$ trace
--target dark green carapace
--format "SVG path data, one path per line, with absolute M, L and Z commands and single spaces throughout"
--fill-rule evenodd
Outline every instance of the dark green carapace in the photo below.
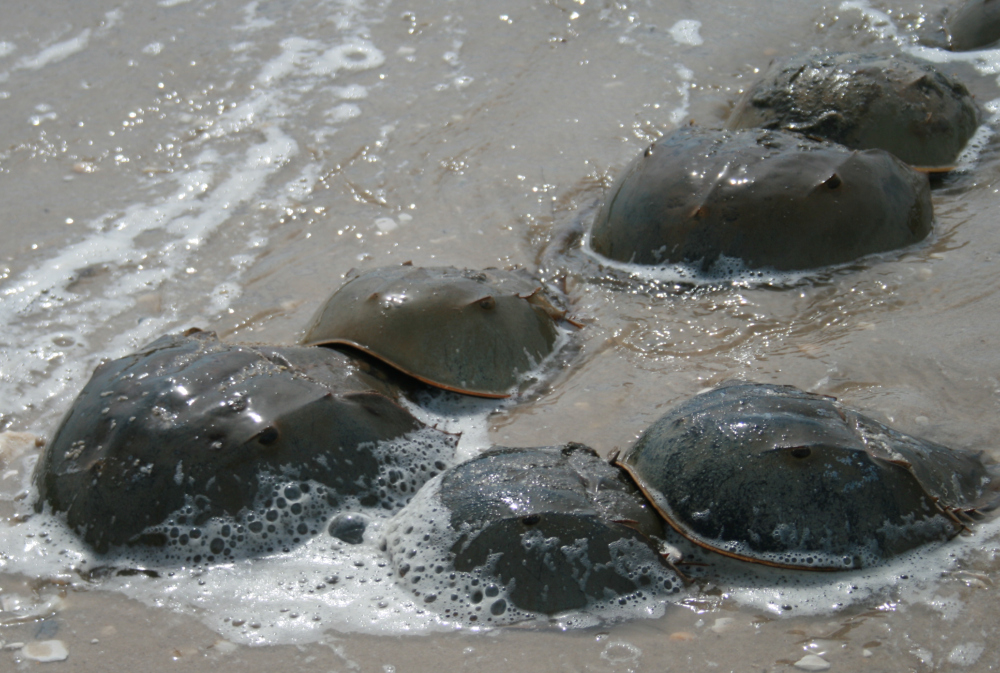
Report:
M 832 398 L 806 393 L 790 386 L 731 383 L 684 402 L 655 422 L 617 462 L 632 476 L 670 526 L 697 544 L 731 557 L 775 566 L 819 570 L 847 569 L 870 566 L 929 542 L 946 540 L 961 532 L 965 515 L 991 500 L 990 476 L 978 457 L 900 433 L 838 403 Z
M 951 167 L 979 124 L 981 114 L 965 86 L 937 70 L 933 65 L 904 56 L 848 53 L 806 53 L 773 62 L 759 81 L 748 89 L 735 107 L 727 123 L 729 129 L 764 128 L 792 131 L 842 144 L 852 149 L 883 149 L 914 166 L 940 168 Z
M 483 271 L 399 266 L 373 269 L 350 280 L 329 298 L 316 314 L 302 342 L 308 345 L 340 344 L 359 349 L 428 384 L 461 393 L 487 397 L 508 397 L 525 373 L 536 367 L 553 349 L 557 335 L 556 320 L 563 315 L 543 297 L 541 285 L 523 273 L 493 269 Z
M 781 131 L 714 131 L 689 128 L 678 131 L 652 145 L 629 166 L 613 186 L 595 220 L 590 236 L 591 249 L 609 259 L 646 265 L 696 264 L 708 273 L 726 257 L 752 269 L 767 268 L 782 271 L 811 269 L 848 262 L 869 254 L 900 248 L 922 240 L 932 228 L 932 208 L 927 177 L 912 170 L 882 150 L 856 151 Z
M 40 458 L 34 477 L 40 496 L 38 508 L 48 503 L 53 511 L 63 513 L 69 525 L 99 552 L 130 542 L 157 543 L 143 532 L 194 501 L 199 520 L 225 515 L 233 516 L 254 507 L 262 474 L 325 485 L 330 498 L 355 497 L 368 506 L 380 505 L 380 479 L 390 467 L 376 449 L 379 444 L 425 427 L 385 394 L 392 390 L 348 356 L 330 349 L 223 344 L 207 331 L 163 337 L 136 353 L 99 366 L 72 406 Z M 442 452 L 453 454 L 455 439 L 440 432 Z M 410 494 L 433 473 L 415 474 Z
M 583 608 L 591 602 L 613 600 L 639 591 L 672 593 L 680 587 L 679 579 L 662 560 L 649 536 L 662 536 L 663 523 L 626 476 L 582 444 L 569 444 L 557 447 L 525 448 L 494 448 L 445 472 L 439 482 L 432 482 L 398 516 L 384 535 L 395 569 L 418 596 L 442 599 L 440 609 L 485 620 L 506 613 L 508 608 L 534 613 L 551 614 Z
M 1000 40 L 1000 0 L 967 0 L 955 13 L 946 19 L 946 30 L 950 48 L 955 51 L 965 51 L 986 47 Z

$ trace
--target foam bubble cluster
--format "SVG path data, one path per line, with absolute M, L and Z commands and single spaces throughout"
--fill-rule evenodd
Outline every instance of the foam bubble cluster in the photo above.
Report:
M 263 480 L 264 475 L 327 485 L 329 501 L 354 495 L 363 506 L 381 506 L 390 510 L 404 503 L 421 484 L 452 461 L 456 438 L 424 426 L 380 391 L 393 392 L 344 354 L 321 348 L 241 346 L 219 342 L 211 332 L 164 336 L 140 352 L 100 366 L 78 397 L 40 461 L 36 476 L 41 501 L 66 514 L 69 525 L 100 553 L 124 543 L 164 544 L 184 536 L 170 532 L 194 520 L 196 526 L 214 516 L 242 517 L 244 509 L 279 516 L 265 501 L 283 501 Z M 182 512 L 169 528 L 149 533 L 177 510 Z M 236 522 L 247 529 L 259 521 Z M 395 444 L 404 437 L 406 452 Z
M 506 624 L 574 611 L 594 619 L 615 619 L 664 609 L 664 599 L 680 592 L 679 577 L 664 563 L 646 533 L 662 531 L 658 520 L 617 471 L 584 447 L 569 445 L 539 449 L 494 449 L 431 480 L 387 527 L 382 542 L 400 579 L 416 598 L 451 622 L 474 625 Z
M 259 477 L 256 501 L 232 515 L 215 516 L 205 497 L 188 496 L 185 505 L 159 524 L 148 527 L 135 541 L 149 550 L 121 546 L 114 552 L 139 565 L 208 564 L 277 553 L 288 553 L 291 549 L 316 536 L 329 535 L 338 539 L 363 539 L 366 520 L 383 512 L 387 514 L 404 507 L 423 484 L 447 468 L 453 461 L 453 442 L 441 442 L 440 434 L 426 428 L 396 440 L 380 443 L 371 450 L 379 464 L 379 471 L 368 490 L 357 494 L 345 495 L 329 485 L 309 479 L 297 479 L 288 474 L 263 473 Z

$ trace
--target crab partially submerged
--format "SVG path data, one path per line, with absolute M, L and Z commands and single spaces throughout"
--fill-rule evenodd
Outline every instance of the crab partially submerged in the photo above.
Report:
M 807 53 L 774 62 L 755 85 L 749 88 L 737 104 L 727 123 L 729 129 L 763 128 L 793 131 L 839 143 L 853 149 L 885 149 L 910 165 L 931 168 L 951 167 L 979 124 L 979 110 L 965 86 L 940 72 L 931 65 L 904 56 L 846 53 Z
M 600 603 L 624 604 L 643 591 L 647 597 L 676 592 L 681 584 L 676 574 L 666 565 L 650 537 L 662 535 L 662 523 L 628 479 L 585 445 L 569 444 L 557 447 L 525 448 L 495 448 L 451 469 L 429 484 L 397 515 L 384 534 L 384 543 L 400 578 L 420 598 L 453 619 L 475 623 L 525 618 L 526 613 L 552 614 Z
M 182 535 L 156 528 L 186 507 L 184 524 L 198 526 L 214 516 L 239 517 L 257 508 L 274 509 L 273 518 L 248 517 L 246 533 L 278 534 L 283 521 L 293 529 L 304 524 L 290 520 L 321 490 L 326 506 L 352 496 L 363 506 L 402 506 L 422 483 L 444 468 L 453 456 L 455 438 L 427 428 L 383 393 L 392 393 L 386 384 L 346 355 L 329 349 L 232 345 L 219 342 L 211 332 L 197 332 L 161 337 L 137 353 L 100 365 L 79 395 L 40 458 L 34 477 L 40 496 L 38 510 L 48 503 L 53 511 L 64 513 L 68 524 L 99 552 L 128 543 L 162 545 Z M 410 456 L 382 445 L 418 433 L 425 438 L 421 455 Z M 263 481 L 272 478 L 297 483 L 279 489 L 277 510 Z M 233 547 L 230 540 L 218 540 L 219 552 Z
M 423 268 L 404 265 L 374 269 L 352 278 L 329 298 L 316 314 L 302 341 L 307 345 L 342 345 L 356 348 L 425 383 L 451 391 L 485 397 L 506 398 L 523 377 L 553 351 L 558 332 L 556 324 L 565 315 L 546 299 L 540 284 L 524 273 L 494 269 L 475 271 L 447 268 Z
M 978 457 L 897 432 L 824 396 L 806 393 L 793 387 L 733 382 L 693 398 L 664 415 L 617 461 L 632 477 L 672 528 L 698 545 L 731 557 L 778 567 L 826 570 L 868 567 L 929 542 L 948 540 L 964 529 L 970 516 L 995 500 L 990 475 Z
M 768 268 L 785 271 L 807 269 L 848 262 L 865 255 L 903 247 L 922 240 L 932 228 L 932 208 L 927 177 L 915 172 L 882 150 L 852 151 L 832 143 L 816 141 L 781 131 L 714 131 L 685 128 L 655 143 L 632 162 L 612 188 L 596 218 L 589 238 L 593 251 L 613 260 L 649 265 L 698 263 L 708 272 L 723 258 L 739 259 L 747 268 Z
M 987 47 L 1000 40 L 1000 0 L 967 0 L 954 14 L 948 17 L 946 24 L 949 46 L 953 51 L 964 51 Z

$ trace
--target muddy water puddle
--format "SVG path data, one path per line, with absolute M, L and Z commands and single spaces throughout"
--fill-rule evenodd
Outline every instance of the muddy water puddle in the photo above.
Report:
M 650 142 L 683 123 L 718 126 L 741 91 L 771 59 L 807 48 L 912 50 L 965 81 L 990 116 L 997 114 L 999 56 L 994 51 L 958 56 L 912 47 L 912 35 L 941 5 L 897 2 L 712 4 L 562 0 L 471 3 L 325 1 L 96 0 L 58 7 L 31 5 L 11 10 L 0 33 L 0 185 L 6 206 L 0 267 L 0 429 L 11 432 L 0 475 L 0 641 L 0 670 L 28 669 L 48 652 L 40 643 L 60 640 L 75 671 L 124 670 L 140 662 L 199 672 L 207 667 L 336 670 L 788 670 L 811 653 L 838 670 L 987 670 L 1000 664 L 996 624 L 997 540 L 989 525 L 881 578 L 884 588 L 851 599 L 850 578 L 828 578 L 834 597 L 786 610 L 773 585 L 702 577 L 677 604 L 655 606 L 648 618 L 568 630 L 538 627 L 455 632 L 414 611 L 380 626 L 377 608 L 350 612 L 351 592 L 341 582 L 346 616 L 301 629 L 308 593 L 287 587 L 335 560 L 321 543 L 288 562 L 276 557 L 244 567 L 117 575 L 77 572 L 83 549 L 40 542 L 40 522 L 20 520 L 37 437 L 48 437 L 96 365 L 170 332 L 198 325 L 232 341 L 294 343 L 315 310 L 350 270 L 400 263 L 477 267 L 537 264 L 551 239 L 589 209 L 621 168 Z M 809 277 L 770 285 L 744 280 L 699 287 L 627 277 L 611 284 L 586 272 L 570 274 L 565 285 L 579 329 L 569 364 L 522 404 L 499 406 L 468 433 L 463 452 L 499 445 L 534 446 L 583 441 L 605 455 L 630 443 L 671 405 L 730 378 L 783 383 L 830 395 L 906 432 L 996 457 L 1000 398 L 1000 231 L 995 213 L 1000 164 L 989 124 L 961 170 L 935 185 L 935 232 L 922 245 Z

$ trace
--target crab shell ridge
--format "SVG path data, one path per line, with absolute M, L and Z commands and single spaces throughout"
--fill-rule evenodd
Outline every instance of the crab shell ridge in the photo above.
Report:
M 988 498 L 990 479 L 978 457 L 899 433 L 823 396 L 809 394 L 787 386 L 734 384 L 700 395 L 661 417 L 617 462 L 633 479 L 666 521 L 680 534 L 703 547 L 737 559 L 778 567 L 817 570 L 839 570 L 873 566 L 925 543 L 950 539 L 966 528 L 960 517 L 974 510 Z
M 356 348 L 427 384 L 460 393 L 493 398 L 509 397 L 513 388 L 552 351 L 558 334 L 554 320 L 561 315 L 540 295 L 540 286 L 518 273 L 492 269 L 484 271 L 400 266 L 376 269 L 352 279 L 331 296 L 317 312 L 302 342 L 307 345 L 344 345 Z

